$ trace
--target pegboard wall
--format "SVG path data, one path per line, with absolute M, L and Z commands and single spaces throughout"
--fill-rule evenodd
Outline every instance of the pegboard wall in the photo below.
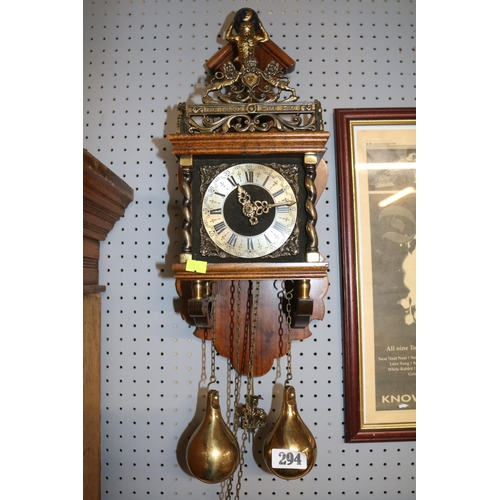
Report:
M 415 442 L 352 444 L 344 443 L 340 291 L 338 265 L 338 241 L 333 114 L 335 108 L 415 106 L 415 1 L 403 0 L 84 0 L 84 147 L 129 184 L 135 190 L 135 199 L 101 245 L 100 282 L 107 287 L 103 295 L 102 332 L 102 499 L 219 498 L 220 486 L 203 484 L 186 473 L 182 456 L 189 436 L 200 421 L 205 401 L 206 373 L 201 369 L 205 353 L 209 359 L 209 342 L 205 347 L 180 317 L 170 265 L 177 261 L 182 242 L 181 195 L 177 187 L 177 163 L 166 135 L 175 132 L 177 102 L 199 103 L 206 84 L 205 62 L 225 44 L 224 34 L 235 11 L 246 6 L 255 9 L 273 41 L 296 61 L 295 71 L 288 75 L 301 100 L 320 99 L 326 129 L 332 133 L 325 158 L 329 168 L 329 183 L 318 204 L 320 249 L 330 262 L 330 284 L 324 321 L 313 323 L 313 337 L 293 345 L 293 384 L 297 389 L 300 414 L 318 441 L 318 454 L 315 468 L 300 481 L 282 481 L 258 467 L 259 453 L 247 453 L 240 498 L 277 498 L 415 499 Z M 261 404 L 273 420 L 281 405 L 281 391 L 286 373 L 283 361 L 256 382 L 256 391 L 264 398 Z M 217 358 L 217 373 L 223 406 L 226 402 L 227 360 Z M 262 439 L 257 435 L 252 445 L 258 449 Z

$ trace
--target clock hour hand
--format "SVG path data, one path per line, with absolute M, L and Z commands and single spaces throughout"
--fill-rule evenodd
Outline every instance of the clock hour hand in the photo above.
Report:
M 255 225 L 258 223 L 258 219 L 255 217 L 256 209 L 255 205 L 251 202 L 251 198 L 249 194 L 238 184 L 237 190 L 238 188 L 238 200 L 242 207 L 242 211 L 244 215 L 248 217 L 251 225 Z

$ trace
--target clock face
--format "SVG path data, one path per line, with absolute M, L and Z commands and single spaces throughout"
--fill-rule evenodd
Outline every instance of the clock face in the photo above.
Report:
M 227 167 L 218 173 L 206 186 L 203 197 L 201 213 L 204 230 L 209 239 L 219 251 L 219 257 L 225 253 L 238 258 L 251 259 L 260 258 L 272 254 L 282 247 L 297 231 L 297 198 L 296 193 L 288 181 L 278 170 L 269 166 L 255 163 L 242 163 Z M 211 249 L 201 247 L 201 255 L 210 255 Z

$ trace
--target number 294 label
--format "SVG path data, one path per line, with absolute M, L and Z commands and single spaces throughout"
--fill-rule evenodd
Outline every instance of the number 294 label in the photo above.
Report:
M 307 469 L 307 458 L 305 453 L 294 450 L 284 449 L 272 449 L 272 469 Z

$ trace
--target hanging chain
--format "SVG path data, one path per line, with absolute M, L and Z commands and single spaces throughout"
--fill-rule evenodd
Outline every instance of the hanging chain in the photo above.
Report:
M 260 282 L 256 281 L 255 287 L 253 304 L 253 315 L 250 336 L 249 371 L 248 369 L 247 384 L 247 390 L 246 405 L 243 406 L 242 413 L 243 413 L 241 425 L 242 429 L 242 436 L 241 455 L 237 478 L 236 491 L 235 500 L 239 500 L 239 498 L 243 473 L 244 462 L 246 451 L 246 444 L 248 437 L 249 418 L 248 413 L 251 398 L 253 397 L 253 365 L 254 359 L 255 341 L 257 328 L 258 308 L 258 304 L 260 292 Z
M 237 288 L 236 328 L 236 364 L 239 365 L 240 349 L 241 323 L 241 281 L 238 279 Z M 233 434 L 237 439 L 238 427 L 238 409 L 240 397 L 241 377 L 239 370 L 235 370 L 234 408 L 233 425 Z M 225 482 L 226 492 L 225 496 L 222 488 L 219 497 L 222 500 L 230 500 L 232 493 L 233 480 L 234 474 Z M 235 500 L 239 498 L 239 491 L 241 488 L 241 477 L 242 473 L 238 472 L 237 489 Z M 240 447 L 240 470 L 242 467 L 243 455 L 244 451 Z M 230 367 L 230 360 L 228 360 L 228 367 Z M 228 417 L 228 424 L 230 420 Z
M 241 282 L 242 281 L 238 280 L 237 289 L 237 317 L 236 344 L 236 362 L 239 368 L 240 361 L 241 329 Z M 237 415 L 240 399 L 241 377 L 240 371 L 238 368 L 235 375 L 235 388 L 234 415 L 234 431 L 236 434 L 238 427 L 238 420 Z
M 226 408 L 227 406 L 226 415 L 226 419 L 228 426 L 233 427 L 233 434 L 236 436 L 237 427 L 235 425 L 236 420 L 233 417 L 233 423 L 231 426 L 231 413 L 235 407 L 231 405 L 231 399 L 232 395 L 231 391 L 232 379 L 232 363 L 230 358 L 227 358 L 227 388 L 226 393 L 227 397 Z M 232 281 L 230 288 L 230 323 L 229 327 L 232 334 L 230 337 L 230 342 L 234 342 L 234 332 L 237 331 L 237 327 L 235 323 L 235 298 L 234 300 L 235 290 L 234 281 Z M 235 377 L 235 393 L 234 395 L 235 401 L 238 401 L 238 397 L 236 393 L 237 389 L 237 377 Z
M 254 424 L 255 411 L 260 409 L 255 407 L 258 397 L 253 395 L 253 367 L 255 347 L 255 339 L 257 335 L 257 325 L 259 301 L 260 289 L 260 281 L 255 282 L 255 289 L 253 299 L 253 312 L 252 323 L 250 333 L 250 350 L 248 364 L 247 389 L 246 402 L 242 409 L 241 426 L 242 430 L 240 454 L 240 461 L 236 483 L 236 491 L 235 500 L 239 500 L 241 488 L 241 481 L 243 477 L 243 468 L 245 464 L 246 444 L 249 436 L 248 429 L 252 431 L 257 427 L 261 427 L 265 422 L 265 414 L 264 420 L 258 419 L 258 425 Z M 257 414 L 258 417 L 262 415 Z
M 234 499 L 239 500 L 242 483 L 243 471 L 245 463 L 245 456 L 247 452 L 246 445 L 249 438 L 249 431 L 253 432 L 257 427 L 261 427 L 265 424 L 267 416 L 264 411 L 257 407 L 257 401 L 262 398 L 253 394 L 254 387 L 253 380 L 254 356 L 257 331 L 258 309 L 260 290 L 260 282 L 256 280 L 253 295 L 253 299 L 252 304 L 253 312 L 250 330 L 250 342 L 249 363 L 247 380 L 246 403 L 241 410 L 241 414 L 238 419 L 241 384 L 241 362 L 240 358 L 241 350 L 241 282 L 238 281 L 237 295 L 236 350 L 236 363 L 238 368 L 235 376 L 233 433 L 236 437 L 239 426 L 242 430 L 242 436 L 241 440 L 239 465 L 236 480 L 235 494 Z M 219 495 L 220 499 L 230 500 L 233 493 L 232 489 L 234 475 L 223 485 Z M 230 384 L 230 375 L 228 381 Z
M 251 341 L 249 359 L 249 371 L 247 379 L 247 395 L 253 395 L 253 367 L 256 335 L 258 314 L 258 304 L 260 292 L 260 281 L 255 281 L 255 288 L 253 306 L 253 314 L 251 330 Z
M 247 392 L 245 398 L 245 404 L 242 409 L 241 425 L 245 430 L 250 431 L 250 437 L 253 436 L 253 432 L 258 428 L 262 427 L 266 424 L 267 415 L 262 409 L 258 408 L 258 400 L 263 398 L 254 394 L 254 359 L 257 330 L 258 314 L 260 290 L 260 282 L 256 280 L 252 303 L 253 315 L 251 319 L 250 336 L 250 342 L 249 363 L 247 381 Z
M 216 307 L 217 287 L 215 282 L 212 282 L 212 288 L 211 295 L 208 301 L 208 313 L 207 311 L 210 327 L 212 332 L 211 349 L 211 373 L 209 381 L 207 388 L 213 383 L 217 382 L 216 373 L 216 349 L 215 345 L 216 341 Z
M 282 285 L 284 296 L 286 300 L 286 304 L 285 308 L 286 312 L 287 334 L 287 364 L 286 369 L 287 373 L 284 386 L 286 387 L 293 377 L 292 372 L 292 364 L 291 341 L 291 327 L 292 317 L 291 312 L 292 308 L 291 304 L 293 296 L 293 288 L 289 291 L 286 290 L 286 283 L 283 281 Z
M 211 384 L 217 382 L 216 371 L 216 349 L 215 345 L 216 341 L 216 299 L 218 288 L 216 282 L 212 282 L 212 292 L 207 304 L 208 308 L 207 314 L 212 335 L 211 344 L 211 372 L 210 379 L 207 390 Z M 226 482 L 228 484 L 222 483 L 219 498 L 222 500 L 225 498 L 229 500 L 231 497 L 232 477 Z M 227 396 L 230 397 L 230 386 L 231 380 L 230 371 L 229 369 L 228 378 L 228 389 Z M 223 493 L 226 487 L 226 495 Z M 236 428 L 235 433 L 236 435 Z
M 206 341 L 204 337 L 202 340 L 202 362 L 200 380 L 200 387 L 204 385 L 207 379 L 206 364 Z

